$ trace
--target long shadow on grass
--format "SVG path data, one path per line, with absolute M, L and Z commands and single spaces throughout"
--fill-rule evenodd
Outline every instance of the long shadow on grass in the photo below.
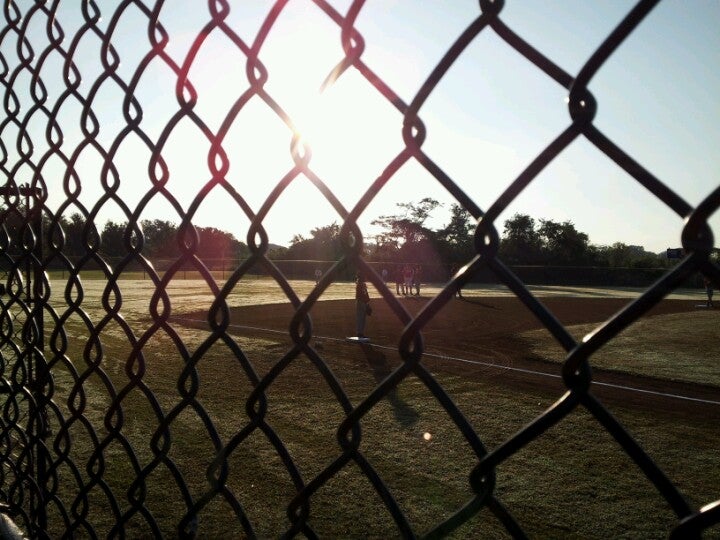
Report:
M 469 303 L 475 304 L 480 306 L 483 307 L 496 310 L 499 309 L 498 307 L 473 298 L 472 299 L 467 297 L 460 296 L 459 299 L 460 300 L 464 302 Z
M 365 355 L 376 382 L 380 383 L 393 371 L 384 353 L 376 349 L 372 345 L 365 343 L 360 344 L 361 349 Z M 394 388 L 385 396 L 391 405 L 396 419 L 401 426 L 405 428 L 411 427 L 419 420 L 419 414 L 398 395 L 397 388 Z

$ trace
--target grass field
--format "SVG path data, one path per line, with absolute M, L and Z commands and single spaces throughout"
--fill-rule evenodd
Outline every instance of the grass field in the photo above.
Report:
M 285 510 L 297 491 L 272 439 L 277 435 L 305 483 L 311 482 L 343 454 L 336 435 L 346 413 L 316 364 L 303 354 L 292 359 L 267 389 L 266 426 L 251 428 L 245 405 L 253 387 L 249 371 L 263 378 L 293 346 L 286 333 L 292 312 L 277 285 L 267 279 L 244 282 L 228 298 L 230 325 L 222 340 L 212 334 L 206 321 L 214 293 L 200 281 L 178 281 L 169 285 L 168 300 L 154 299 L 150 280 L 121 282 L 122 304 L 110 293 L 104 304 L 120 307 L 122 321 L 103 308 L 103 281 L 83 282 L 82 315 L 74 312 L 64 324 L 68 349 L 56 343 L 54 400 L 65 418 L 72 417 L 69 454 L 78 466 L 76 473 L 59 460 L 55 497 L 70 509 L 77 489 L 74 473 L 89 483 L 94 438 L 104 442 L 104 479 L 125 512 L 131 505 L 132 481 L 140 469 L 147 477 L 143 510 L 152 515 L 164 537 L 178 537 L 177 523 L 187 510 L 174 470 L 194 502 L 213 491 L 206 475 L 218 448 L 245 430 L 246 435 L 228 456 L 227 493 L 214 495 L 199 511 L 198 536 L 205 538 L 236 538 L 245 536 L 230 502 L 238 500 L 258 537 L 275 538 L 291 526 Z M 702 291 L 681 291 L 663 303 L 662 309 L 631 326 L 591 360 L 599 376 L 615 373 L 640 389 L 648 379 L 686 383 L 682 392 L 704 391 L 703 404 L 623 390 L 597 394 L 695 508 L 720 498 L 720 403 L 720 384 L 717 312 L 695 309 Z M 582 408 L 573 413 L 498 466 L 495 493 L 531 538 L 665 538 L 676 520 L 666 502 L 602 426 Z M 563 392 L 560 380 L 512 370 L 536 365 L 556 374 L 563 355 L 544 330 L 504 289 L 465 290 L 466 302 L 454 298 L 423 331 L 428 356 L 424 362 L 488 450 L 497 447 L 552 405 Z M 448 414 L 421 379 L 410 374 L 362 417 L 359 452 L 381 477 L 418 535 L 424 533 L 459 509 L 473 495 L 467 479 L 478 459 Z M 374 340 L 367 348 L 347 343 L 342 339 L 353 332 L 352 284 L 335 284 L 312 309 L 313 346 L 339 383 L 352 407 L 360 405 L 401 362 L 396 350 L 402 325 L 379 298 L 367 327 Z M 358 464 L 349 460 L 311 496 L 309 526 L 322 538 L 387 538 L 401 535 L 381 499 Z M 631 300 L 639 291 L 536 287 L 535 291 L 578 340 Z M 91 483 L 87 519 L 99 536 L 106 536 L 115 520 L 102 483 Z M 458 538 L 507 538 L 507 533 L 488 510 L 483 509 L 452 534 Z M 51 302 L 60 314 L 78 293 L 53 282 Z M 128 538 L 151 534 L 143 514 L 135 512 L 125 522 Z M 421 298 L 400 299 L 410 313 L 416 313 L 439 288 L 430 287 Z M 165 454 L 151 437 L 166 426 L 172 440 Z M 142 357 L 133 354 L 124 324 L 144 343 Z M 51 512 L 51 536 L 62 535 L 58 511 Z M 84 404 L 73 392 L 74 380 L 83 378 Z M 153 323 L 152 310 L 169 317 L 164 327 Z M 113 398 L 122 405 L 122 416 L 107 413 Z M 293 282 L 303 299 L 313 284 Z M 53 434 L 56 449 L 64 447 L 56 425 Z M 87 338 L 94 327 L 101 345 Z M 717 526 L 707 536 L 720 537 Z

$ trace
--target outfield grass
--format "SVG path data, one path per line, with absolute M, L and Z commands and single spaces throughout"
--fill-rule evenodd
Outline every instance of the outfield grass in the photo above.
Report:
M 603 429 L 580 409 L 497 468 L 497 494 L 531 537 L 626 538 L 652 538 L 666 536 L 674 517 L 656 491 Z M 467 476 L 477 460 L 452 422 L 421 382 L 413 376 L 401 384 L 396 393 L 380 402 L 362 422 L 363 437 L 360 449 L 388 485 L 413 526 L 421 533 L 448 516 L 471 496 Z M 301 357 L 267 391 L 269 409 L 267 419 L 291 454 L 307 482 L 341 454 L 334 433 L 345 415 L 309 360 Z M 720 469 L 717 465 L 720 434 L 700 419 L 659 418 L 646 411 L 619 409 L 613 411 L 696 505 L 717 497 Z M 228 485 L 242 503 L 259 537 L 277 537 L 289 526 L 284 509 L 295 492 L 287 473 L 266 437 L 256 430 L 231 456 Z M 379 498 L 357 467 L 351 463 L 313 496 L 310 525 L 322 537 L 358 538 L 395 536 L 396 529 Z M 553 394 L 511 390 L 489 383 L 440 373 L 435 375 L 489 448 L 495 447 L 552 404 Z M 243 404 L 251 387 L 223 346 L 213 347 L 197 367 L 200 383 L 198 398 L 224 442 L 248 423 Z M 203 475 L 214 453 L 205 428 L 196 413 L 186 409 L 171 425 L 172 445 L 169 455 L 183 475 L 194 497 L 200 497 L 209 487 Z M 168 337 L 159 337 L 148 344 L 145 382 L 168 412 L 178 402 L 176 382 L 183 363 L 174 357 Z M 374 388 L 377 374 L 345 345 L 325 354 L 327 363 L 336 371 L 354 405 L 358 403 Z M 141 465 L 153 459 L 147 440 L 159 422 L 136 389 L 122 402 L 126 420 L 121 433 L 132 443 Z M 151 476 L 146 504 L 170 538 L 177 535 L 172 525 L 184 509 L 171 476 L 163 465 Z M 200 533 L 202 537 L 236 537 L 242 535 L 227 505 L 218 501 L 201 512 Z M 265 372 L 285 349 L 284 340 L 237 338 L 259 372 Z M 105 479 L 118 495 L 127 491 L 132 474 L 123 449 L 116 442 L 109 446 Z M 455 537 L 502 538 L 505 533 L 485 510 L 459 529 Z M 98 398 L 106 393 L 96 378 L 91 380 L 86 393 L 93 398 L 85 415 L 99 427 L 109 400 Z M 73 454 L 80 463 L 87 459 L 90 447 L 80 431 L 73 440 Z M 107 512 L 92 519 L 102 536 L 109 525 Z M 187 330 L 186 339 L 192 344 L 204 339 L 201 330 Z M 138 522 L 130 531 L 142 536 L 145 531 Z M 103 498 L 95 489 L 99 510 Z M 114 351 L 111 340 L 107 345 L 108 355 Z M 119 386 L 125 377 L 112 377 Z
M 677 381 L 706 384 L 720 387 L 720 310 L 699 309 L 695 312 L 660 315 L 639 320 L 625 330 L 590 358 L 592 366 L 614 371 Z M 545 331 L 533 330 L 522 333 L 519 337 L 528 344 L 533 354 L 544 360 L 559 362 L 565 359 L 564 351 Z M 578 339 L 595 330 L 597 325 L 572 325 L 567 329 Z
M 531 285 L 526 286 L 537 297 L 557 296 L 570 297 L 636 298 L 647 289 L 642 287 Z M 285 301 L 285 297 L 278 285 L 271 277 L 264 275 L 246 274 L 235 289 L 240 293 L 252 292 L 263 303 L 271 303 Z M 463 287 L 463 295 L 469 298 L 493 296 L 515 296 L 508 288 L 500 284 L 474 284 Z M 205 287 L 204 278 L 196 271 L 180 271 L 171 279 L 169 289 L 185 289 L 198 291 Z M 154 289 L 153 282 L 146 272 L 127 271 L 120 274 L 119 279 L 125 289 L 133 288 Z M 106 286 L 107 276 L 99 270 L 81 271 L 79 277 L 90 291 L 102 290 Z M 354 283 L 340 281 L 332 284 L 323 295 L 323 299 L 344 298 L 354 298 Z M 668 294 L 667 299 L 685 299 L 701 302 L 705 301 L 705 289 L 679 288 Z M 301 298 L 305 298 L 315 285 L 313 281 L 301 279 L 288 279 L 289 283 Z M 68 273 L 60 271 L 50 271 L 47 275 L 53 287 L 62 289 L 67 282 Z M 421 289 L 423 296 L 428 297 L 438 295 L 445 283 L 423 283 Z M 230 271 L 212 271 L 211 275 L 220 288 L 230 276 Z M 379 296 L 373 285 L 368 283 L 371 296 Z M 387 285 L 391 291 L 395 291 L 395 284 L 388 282 Z M 160 273 L 158 277 L 162 278 L 164 274 Z
M 196 365 L 197 399 L 182 408 L 178 382 L 187 363 L 170 334 L 176 332 L 191 355 L 208 339 L 208 331 L 171 322 L 168 329 L 153 329 L 149 312 L 153 287 L 149 281 L 122 288 L 122 316 L 138 337 L 147 335 L 142 359 L 135 359 L 120 323 L 111 321 L 100 330 L 101 349 L 89 342 L 87 324 L 76 314 L 64 326 L 69 337 L 66 355 L 80 375 L 91 372 L 91 363 L 99 361 L 112 386 L 98 374 L 89 375 L 83 386 L 85 402 L 74 396 L 75 420 L 70 427 L 71 445 L 68 450 L 84 483 L 89 483 L 94 437 L 106 442 L 103 480 L 127 510 L 130 487 L 139 469 L 149 474 L 144 507 L 156 518 L 165 537 L 177 537 L 176 523 L 185 511 L 182 494 L 170 470 L 176 468 L 195 501 L 211 488 L 205 474 L 216 452 L 209 430 L 225 444 L 249 423 L 244 404 L 253 387 L 233 351 L 220 341 L 213 344 Z M 496 493 L 531 538 L 664 538 L 676 520 L 664 500 L 604 429 L 586 411 L 578 410 L 497 467 Z M 467 477 L 478 460 L 452 421 L 421 381 L 411 375 L 363 417 L 360 451 L 379 473 L 418 534 L 424 532 L 456 511 L 472 494 Z M 305 482 L 309 482 L 342 454 L 335 432 L 346 415 L 312 362 L 303 355 L 292 361 L 267 391 L 267 423 L 287 448 Z M 654 414 L 651 410 L 620 406 L 611 410 L 695 506 L 720 498 L 720 414 L 712 418 Z M 438 367 L 433 373 L 487 447 L 492 450 L 550 407 L 561 391 L 519 389 L 500 384 L 491 376 L 461 376 Z M 242 505 L 258 537 L 277 538 L 290 526 L 285 510 L 296 489 L 269 438 L 257 428 L 230 454 L 227 486 Z M 350 462 L 312 497 L 309 523 L 321 538 L 385 538 L 399 534 L 375 490 L 356 464 Z M 675 377 L 663 368 L 689 343 L 687 362 L 716 357 L 712 313 L 704 312 L 693 318 L 677 317 L 627 330 L 621 350 L 624 366 L 644 362 L 643 372 L 656 368 L 658 377 Z M 342 385 L 353 406 L 360 404 L 400 361 L 396 354 L 378 349 L 368 358 L 354 345 L 324 340 L 317 349 Z M 285 334 L 230 334 L 260 377 L 267 373 L 291 346 Z M 198 535 L 205 538 L 242 538 L 243 532 L 228 502 L 218 495 L 200 512 Z M 208 309 L 214 295 L 202 282 L 172 283 L 168 293 L 172 314 L 187 314 Z M 100 537 L 108 534 L 115 518 L 99 483 L 90 490 L 87 519 Z M 237 306 L 276 302 L 283 292 L 269 280 L 259 280 L 234 293 L 227 303 Z M 485 509 L 452 534 L 458 538 L 504 538 L 507 533 Z M 145 392 L 155 397 L 165 416 L 177 412 L 169 427 L 172 442 L 165 462 L 152 464 L 157 452 L 150 442 L 160 423 Z M 65 418 L 69 418 L 74 381 L 62 358 L 56 358 L 54 399 Z M 93 327 L 107 314 L 101 303 L 102 282 L 87 284 L 82 305 Z M 72 506 L 77 488 L 67 463 L 59 464 L 56 495 L 68 509 Z M 151 532 L 138 514 L 126 526 L 128 537 L 143 537 Z M 541 336 L 526 332 L 521 338 L 536 342 L 536 355 L 554 356 Z M 322 298 L 334 299 L 352 296 L 352 284 L 338 284 Z M 124 392 L 121 417 L 107 414 L 112 395 Z M 667 348 L 669 358 L 656 366 L 647 351 L 651 342 L 653 350 Z M 51 510 L 49 535 L 62 536 L 58 513 Z M 129 375 L 143 368 L 142 386 L 131 384 Z M 54 288 L 52 302 L 62 306 L 62 289 Z M 52 442 L 64 448 L 55 422 Z M 112 426 L 118 426 L 120 436 L 109 436 Z M 208 430 L 200 411 L 213 422 Z M 581 335 L 586 329 L 572 327 L 573 334 Z M 720 537 L 717 526 L 707 537 Z M 306 295 L 311 285 L 298 286 Z

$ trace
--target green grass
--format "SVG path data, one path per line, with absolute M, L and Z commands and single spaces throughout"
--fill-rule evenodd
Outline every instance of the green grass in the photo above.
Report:
M 495 493 L 531 538 L 664 538 L 676 520 L 661 496 L 600 424 L 582 408 L 577 410 L 498 466 Z M 449 416 L 420 380 L 411 375 L 362 419 L 361 453 L 378 472 L 418 534 L 450 516 L 473 495 L 467 477 L 478 460 Z M 122 400 L 123 421 L 106 416 L 111 392 L 120 393 L 130 384 L 126 371 L 131 349 L 118 323 L 112 323 L 102 331 L 102 370 L 113 383 L 110 391 L 99 375 L 91 375 L 83 385 L 86 400 L 81 418 L 93 427 L 73 422 L 69 452 L 84 485 L 91 480 L 86 467 L 94 450 L 93 435 L 102 441 L 109 437 L 109 426 L 120 426 L 120 437 L 113 437 L 104 452 L 105 468 L 103 479 L 125 512 L 129 508 L 128 491 L 136 475 L 131 458 L 143 469 L 156 457 L 149 440 L 160 423 L 141 388 L 135 386 Z M 310 359 L 300 356 L 289 365 L 266 392 L 268 407 L 266 422 L 281 439 L 306 483 L 311 481 L 342 454 L 335 432 L 346 415 Z M 673 417 L 642 410 L 616 407 L 611 410 L 695 507 L 717 499 L 720 482 L 718 418 Z M 149 472 L 144 508 L 155 517 L 165 538 L 177 537 L 176 523 L 186 510 L 170 465 L 177 470 L 195 501 L 212 488 L 205 474 L 216 452 L 199 412 L 186 406 L 169 425 L 172 443 L 166 459 Z M 277 538 L 290 526 L 285 510 L 296 490 L 272 443 L 260 429 L 255 429 L 228 457 L 227 487 L 242 505 L 258 537 Z M 498 384 L 492 377 L 467 377 L 437 371 L 435 376 L 489 450 L 497 447 L 550 407 L 559 394 L 522 390 Z M 718 327 L 705 311 L 692 318 L 669 316 L 636 324 L 611 345 L 622 347 L 622 362 L 611 364 L 619 355 L 605 349 L 609 369 L 626 369 L 630 363 L 641 373 L 657 368 L 658 376 L 673 378 L 689 367 L 670 368 L 690 341 L 696 348 L 681 362 L 688 363 L 714 355 Z M 365 475 L 351 460 L 312 496 L 309 524 L 321 538 L 384 538 L 400 536 L 390 516 Z M 197 405 L 207 414 L 222 445 L 249 423 L 244 404 L 252 386 L 231 349 L 217 341 L 196 365 L 198 381 Z M 186 363 L 172 338 L 160 329 L 144 346 L 144 383 L 166 415 L 179 406 L 178 381 Z M 372 392 L 380 378 L 399 361 L 389 352 L 383 366 L 368 364 L 354 345 L 325 343 L 321 355 L 340 381 L 354 407 Z M 241 538 L 244 534 L 228 502 L 218 494 L 200 512 L 198 533 L 201 538 Z M 259 375 L 265 375 L 289 348 L 285 335 L 260 338 L 233 336 Z M 86 347 L 87 330 L 77 315 L 64 328 L 71 337 L 66 355 L 81 375 L 99 352 Z M 146 313 L 151 289 L 138 286 L 123 299 L 125 319 L 139 337 L 151 327 Z M 508 535 L 485 508 L 451 535 L 456 538 L 503 538 Z M 99 483 L 90 490 L 88 519 L 98 536 L 107 536 L 115 518 Z M 203 286 L 173 288 L 173 313 L 187 313 L 205 308 L 212 298 Z M 58 462 L 55 495 L 67 510 L 73 505 L 78 487 L 67 462 Z M 60 361 L 54 374 L 54 400 L 66 419 L 74 379 Z M 203 330 L 174 325 L 191 355 L 208 337 Z M 146 537 L 151 531 L 138 514 L 126 526 L 127 537 Z M 53 502 L 50 514 L 49 536 L 58 538 L 65 532 Z M 105 312 L 91 295 L 83 305 L 95 325 Z M 548 344 L 529 332 L 521 337 L 535 343 L 535 354 L 552 357 Z M 667 351 L 667 359 L 656 365 L 647 349 Z M 716 526 L 707 537 L 720 537 Z M 604 361 L 598 352 L 592 363 Z M 54 421 L 53 438 L 59 434 Z
M 497 494 L 531 537 L 624 538 L 663 538 L 675 521 L 665 502 L 614 441 L 588 413 L 578 410 L 497 468 Z M 426 531 L 458 509 L 471 495 L 467 478 L 477 460 L 453 423 L 421 382 L 412 376 L 400 385 L 392 399 L 384 399 L 363 419 L 361 451 L 387 484 L 416 531 Z M 307 482 L 342 454 L 334 433 L 344 416 L 339 405 L 307 358 L 298 357 L 268 390 L 268 422 L 283 441 Z M 717 456 L 720 434 L 702 422 L 657 418 L 651 414 L 622 409 L 614 411 L 695 505 L 714 499 L 720 478 Z M 267 438 L 258 429 L 229 457 L 230 473 L 227 484 L 242 503 L 257 534 L 262 538 L 278 537 L 289 525 L 284 509 L 295 492 L 289 476 Z M 357 466 L 350 462 L 312 497 L 310 525 L 322 537 L 362 538 L 396 536 L 396 529 L 380 498 Z M 492 383 L 472 382 L 460 376 L 436 375 L 489 449 L 497 446 L 551 405 L 553 395 L 512 391 Z M 214 345 L 198 365 L 200 385 L 198 399 L 224 441 L 248 423 L 243 402 L 251 387 L 224 345 Z M 195 412 L 188 408 L 171 423 L 172 445 L 169 454 L 196 499 L 210 488 L 204 474 L 214 453 L 206 429 Z M 146 347 L 147 372 L 143 380 L 157 397 L 166 413 L 178 403 L 176 384 L 182 365 L 168 336 L 157 336 Z M 169 538 L 177 535 L 173 524 L 184 511 L 180 493 L 166 467 L 161 464 L 149 479 L 146 505 Z M 125 420 L 122 430 L 142 466 L 150 462 L 153 455 L 147 440 L 159 422 L 137 389 L 123 401 Z M 325 358 L 341 378 L 352 402 L 357 405 L 375 386 L 370 367 L 343 355 L 350 351 L 341 345 Z M 218 496 L 200 514 L 201 537 L 237 537 L 243 535 L 227 504 Z M 104 479 L 122 501 L 133 476 L 125 450 L 115 442 L 106 451 L 107 468 Z M 264 373 L 285 349 L 284 343 L 265 339 L 238 339 L 260 373 Z M 505 532 L 485 509 L 456 532 L 455 537 L 503 538 Z M 109 400 L 97 377 L 84 386 L 89 399 L 85 416 L 100 427 Z M 73 458 L 83 464 L 91 450 L 88 437 L 79 429 L 73 436 Z M 127 348 L 111 339 L 105 341 L 108 364 L 123 358 Z M 101 537 L 109 530 L 108 511 L 92 514 L 92 521 Z M 186 329 L 183 338 L 193 347 L 204 339 L 202 331 Z M 128 534 L 147 535 L 140 519 L 132 522 Z M 118 391 L 127 381 L 120 370 L 110 370 Z M 93 492 L 96 512 L 107 507 L 97 486 Z M 60 376 L 56 399 L 68 391 L 67 380 Z M 430 442 L 422 439 L 425 432 L 433 434 Z M 72 489 L 63 498 L 69 505 Z
M 720 312 L 713 310 L 699 310 L 695 312 L 660 315 L 641 319 L 626 329 L 593 355 L 590 360 L 591 366 L 636 375 L 641 375 L 677 381 L 706 384 L 720 387 L 720 355 L 716 347 L 720 342 Z M 519 338 L 527 343 L 533 355 L 546 360 L 558 362 L 564 360 L 564 351 L 545 330 L 534 330 L 520 334 Z M 576 325 L 568 327 L 568 331 L 578 339 L 596 329 L 597 325 Z

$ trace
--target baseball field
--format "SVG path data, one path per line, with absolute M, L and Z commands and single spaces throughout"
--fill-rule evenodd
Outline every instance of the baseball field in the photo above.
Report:
M 403 366 L 397 347 L 404 325 L 371 286 L 373 313 L 366 326 L 371 342 L 361 345 L 345 340 L 354 333 L 354 289 L 351 283 L 332 284 L 309 311 L 313 330 L 306 349 L 295 346 L 288 333 L 294 310 L 280 287 L 270 279 L 253 279 L 234 286 L 211 324 L 208 315 L 217 292 L 200 279 L 172 282 L 159 292 L 151 280 L 121 280 L 114 291 L 102 280 L 83 280 L 82 294 L 62 280 L 53 281 L 50 302 L 63 320 L 45 322 L 58 415 L 73 419 L 66 430 L 53 430 L 55 499 L 49 522 L 58 532 L 64 528 L 61 507 L 73 508 L 70 519 L 81 531 L 87 522 L 103 537 L 120 518 L 130 536 L 141 536 L 155 526 L 167 537 L 179 536 L 176 525 L 191 507 L 198 513 L 197 534 L 205 538 L 278 537 L 293 527 L 289 515 L 305 515 L 313 533 L 325 538 L 382 538 L 402 536 L 399 518 L 388 509 L 396 505 L 415 534 L 429 533 L 474 498 L 468 478 L 478 461 L 478 447 L 490 452 L 549 409 L 566 392 L 559 372 L 566 353 L 538 320 L 504 287 L 470 288 L 449 302 L 422 330 L 425 350 L 421 363 L 433 380 L 409 372 L 389 388 L 384 382 Z M 720 498 L 720 310 L 706 309 L 702 290 L 676 291 L 590 358 L 593 376 L 592 392 L 665 474 L 693 509 Z M 531 538 L 664 538 L 678 520 L 670 505 L 605 428 L 581 406 L 497 465 L 494 495 Z M 578 341 L 639 296 L 641 290 L 541 287 L 530 289 Z M 494 514 L 483 507 L 451 534 L 459 538 L 504 538 L 508 534 Z M 430 285 L 419 296 L 397 297 L 409 314 L 416 315 L 441 288 Z M 350 451 L 337 440 L 348 416 L 359 414 Z M 300 281 L 289 283 L 302 301 L 315 283 Z M 103 481 L 92 476 L 102 453 Z M 80 484 L 85 486 L 87 503 L 76 497 Z M 717 526 L 708 537 L 720 537 Z M 471 437 L 458 425 L 470 426 Z M 301 487 L 305 496 L 294 500 Z

